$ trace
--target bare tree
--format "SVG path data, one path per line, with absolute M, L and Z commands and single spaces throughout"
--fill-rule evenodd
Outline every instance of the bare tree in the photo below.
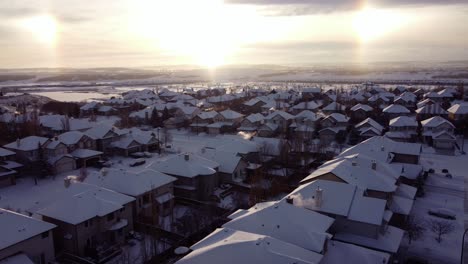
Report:
M 438 243 L 441 243 L 442 239 L 442 236 L 450 233 L 454 231 L 455 227 L 456 226 L 452 223 L 448 221 L 431 219 L 428 222 L 430 230 L 435 233 L 438 236 L 435 238 Z
M 420 219 L 413 216 L 410 216 L 407 220 L 404 225 L 404 229 L 406 230 L 408 236 L 409 244 L 414 240 L 421 238 L 426 229 L 424 227 L 424 222 L 420 220 Z

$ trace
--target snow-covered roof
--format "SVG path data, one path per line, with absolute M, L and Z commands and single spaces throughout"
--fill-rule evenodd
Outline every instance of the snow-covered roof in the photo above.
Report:
M 316 113 L 313 112 L 309 110 L 303 110 L 295 116 L 295 119 L 302 119 L 306 120 L 315 121 L 319 119 L 319 118 Z
M 265 119 L 267 119 L 269 120 L 279 115 L 280 116 L 286 120 L 288 120 L 294 118 L 294 116 L 286 112 L 280 110 L 276 110 L 265 117 Z
M 127 170 L 117 169 L 106 169 L 103 171 L 91 173 L 85 180 L 86 183 L 92 184 L 112 190 L 121 193 L 135 197 L 168 184 L 177 180 L 176 178 L 153 170 L 146 170 L 139 172 L 132 172 Z
M 362 110 L 366 112 L 369 112 L 373 110 L 374 109 L 370 106 L 365 104 L 357 104 L 350 108 L 351 111 L 356 111 L 361 109 Z
M 229 109 L 225 110 L 218 113 L 220 114 L 226 119 L 235 119 L 243 117 L 243 115 L 239 113 Z
M 167 160 L 155 163 L 149 168 L 171 175 L 192 178 L 201 175 L 209 175 L 214 174 L 220 165 L 216 162 L 205 158 L 195 154 L 184 153 L 168 158 Z
M 386 107 L 381 111 L 384 113 L 388 113 L 399 114 L 410 113 L 410 110 L 403 106 L 398 104 L 392 104 Z
M 415 118 L 406 116 L 399 116 L 395 118 L 394 118 L 389 121 L 389 126 L 394 127 L 417 127 L 418 125 L 418 124 Z
M 292 109 L 299 110 L 314 110 L 321 106 L 314 101 L 308 101 L 306 102 L 301 102 L 293 106 Z
M 9 149 L 25 151 L 37 150 L 39 145 L 43 145 L 48 139 L 48 138 L 36 136 L 29 136 L 24 138 L 23 138 L 8 144 L 4 145 L 4 147 Z
M 322 255 L 274 238 L 267 236 L 245 232 L 224 228 L 216 230 L 208 236 L 191 247 L 192 252 L 177 262 L 179 264 L 186 264 L 184 263 L 196 264 L 217 263 L 221 262 L 227 264 L 252 263 L 258 263 L 281 264 L 287 263 L 306 264 L 318 264 L 322 257 Z
M 447 111 L 453 114 L 457 114 L 464 115 L 468 114 L 468 103 L 459 103 L 452 105 Z
M 15 152 L 5 149 L 0 147 L 0 157 L 4 157 L 8 156 L 15 155 Z
M 211 119 L 215 117 L 217 114 L 218 116 L 218 112 L 214 111 L 204 111 L 200 113 L 197 116 L 200 118 L 204 120 L 207 119 Z
M 59 220 L 74 225 L 78 224 L 95 217 L 101 217 L 120 209 L 126 204 L 135 200 L 134 198 L 108 189 L 95 187 L 84 184 L 85 187 L 83 192 L 72 195 L 70 193 L 64 192 L 60 198 L 53 203 L 38 211 L 38 214 Z M 80 183 L 72 183 L 71 186 L 76 184 L 80 185 Z
M 14 212 L 0 208 L 0 250 L 2 250 L 13 245 L 38 235 L 42 233 L 50 230 L 56 227 L 55 225 Z
M 445 115 L 449 113 L 441 107 L 440 104 L 436 103 L 433 104 L 426 104 L 415 110 L 416 113 L 419 114 L 428 114 L 441 115 Z
M 430 127 L 432 128 L 437 127 L 442 124 L 447 124 L 453 128 L 455 127 L 452 123 L 445 119 L 439 116 L 435 116 L 421 121 L 421 125 L 424 127 Z
M 315 180 L 298 188 L 291 193 L 288 197 L 293 198 L 293 203 L 297 206 L 320 212 L 347 217 L 350 220 L 377 225 L 381 225 L 384 214 L 386 204 L 386 200 L 364 196 L 364 191 L 350 184 L 339 182 L 324 180 Z M 320 189 L 322 193 L 322 201 L 320 205 L 317 200 L 317 189 Z
M 349 120 L 349 118 L 344 115 L 340 113 L 333 113 L 329 115 L 324 118 L 324 120 L 330 118 L 331 118 L 337 122 L 341 123 L 346 122 L 350 121 Z
M 251 114 L 244 119 L 246 119 L 252 123 L 259 122 L 263 121 L 265 118 L 262 114 L 258 113 L 253 113 L 255 114 Z
M 401 142 L 395 141 L 383 136 L 375 136 L 360 143 L 343 151 L 339 156 L 348 156 L 354 154 L 360 154 L 368 156 L 380 161 L 389 162 L 391 161 L 392 157 L 391 153 L 405 154 L 410 155 L 415 155 L 419 156 L 421 152 L 421 144 L 417 143 L 413 143 Z
M 122 133 L 122 131 L 116 127 L 105 124 L 101 124 L 90 129 L 85 132 L 86 134 L 87 135 L 94 139 L 101 139 L 107 134 L 111 131 L 116 134 L 119 135 L 123 134 Z
M 20 253 L 6 258 L 1 260 L 0 259 L 0 264 L 35 264 L 32 261 L 26 254 Z
M 219 172 L 231 174 L 233 173 L 239 164 L 240 160 L 241 162 L 241 157 L 236 154 L 236 153 L 219 150 L 204 148 L 199 155 L 209 160 L 216 161 L 219 165 Z
M 394 192 L 396 189 L 396 181 L 399 177 L 401 175 L 385 162 L 380 161 L 368 156 L 361 154 L 356 154 L 348 156 L 340 156 L 325 163 L 300 182 L 308 182 L 326 174 L 331 173 L 345 182 L 349 184 L 357 186 L 360 190 L 367 190 L 367 189 L 385 192 Z M 375 169 L 373 168 L 373 164 L 375 164 Z
M 359 123 L 355 126 L 358 130 L 359 129 L 364 126 L 367 125 L 368 125 L 373 128 L 374 128 L 378 131 L 382 132 L 384 128 L 377 122 L 371 118 L 369 117 Z
M 402 100 L 406 102 L 415 102 L 417 98 L 417 97 L 414 93 L 407 91 L 403 93 L 396 98 L 395 97 L 395 101 L 400 100 Z
M 333 240 L 330 240 L 327 246 L 327 251 L 322 259 L 321 264 L 336 264 L 349 263 L 372 264 L 388 264 L 390 260 L 390 255 L 386 253 L 351 244 Z
M 322 109 L 324 111 L 343 111 L 347 108 L 345 106 L 340 104 L 336 102 L 333 102 L 329 104 Z
M 70 145 L 77 144 L 85 134 L 83 132 L 75 131 L 68 131 L 70 132 L 66 132 L 59 135 L 58 138 L 60 141 L 67 145 Z
M 248 209 L 246 213 L 233 219 L 222 227 L 269 236 L 301 247 L 319 253 L 323 251 L 325 243 L 329 236 L 327 231 L 334 221 L 334 219 L 316 212 L 297 207 L 284 201 L 279 202 L 267 202 L 268 205 L 257 208 L 257 206 Z

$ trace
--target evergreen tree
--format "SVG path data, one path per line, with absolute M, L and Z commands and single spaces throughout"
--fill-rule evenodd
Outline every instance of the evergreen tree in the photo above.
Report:
M 170 116 L 169 111 L 167 107 L 165 107 L 162 114 L 162 121 L 165 121 L 170 118 Z

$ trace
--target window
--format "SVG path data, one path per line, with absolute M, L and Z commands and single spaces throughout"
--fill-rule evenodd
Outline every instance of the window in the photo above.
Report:
M 125 208 L 124 207 L 119 210 L 120 212 L 124 212 Z
M 47 232 L 43 232 L 41 235 L 41 236 L 43 239 L 49 237 L 49 231 L 45 231 Z
M 114 218 L 114 213 L 110 213 L 107 217 L 107 221 L 112 221 Z
M 84 226 L 87 227 L 88 227 L 89 221 L 85 221 Z

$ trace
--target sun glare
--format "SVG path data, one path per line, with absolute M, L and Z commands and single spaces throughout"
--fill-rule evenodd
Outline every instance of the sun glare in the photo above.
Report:
M 375 40 L 388 33 L 395 30 L 400 27 L 407 22 L 407 18 L 401 14 L 396 11 L 384 10 L 375 9 L 375 8 L 366 7 L 358 12 L 354 18 L 353 27 L 362 42 L 367 42 Z
M 32 17 L 25 19 L 22 23 L 23 27 L 30 31 L 35 36 L 37 40 L 43 43 L 51 44 L 55 42 L 56 38 L 57 28 L 57 24 L 55 18 L 49 15 L 42 15 L 38 16 Z
M 151 42 L 154 46 L 170 55 L 176 55 L 184 62 L 186 57 L 194 63 L 207 67 L 214 67 L 229 63 L 229 58 L 243 45 L 255 42 L 260 40 L 265 41 L 285 31 L 277 27 L 276 30 L 256 13 L 256 10 L 224 4 L 222 0 L 202 0 L 198 1 L 188 0 L 141 0 L 130 6 L 133 11 L 131 31 L 143 36 Z

